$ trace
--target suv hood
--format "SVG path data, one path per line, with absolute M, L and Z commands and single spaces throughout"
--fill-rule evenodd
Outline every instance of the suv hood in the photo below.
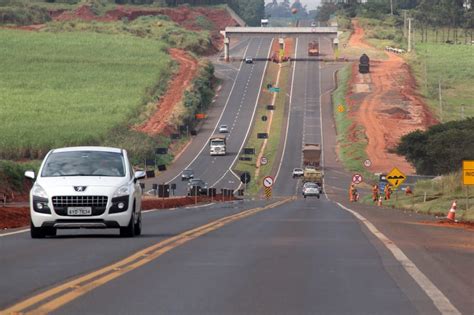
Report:
M 39 184 L 46 192 L 48 196 L 59 195 L 111 195 L 120 187 L 127 184 L 127 179 L 124 177 L 116 178 L 118 177 L 80 176 L 75 177 L 56 177 L 38 178 L 35 184 Z M 74 189 L 75 186 L 81 186 L 86 187 L 84 191 L 79 192 Z

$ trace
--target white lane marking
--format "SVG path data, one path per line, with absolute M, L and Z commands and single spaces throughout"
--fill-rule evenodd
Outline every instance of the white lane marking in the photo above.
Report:
M 0 234 L 0 237 L 4 237 L 6 236 L 18 234 L 28 232 L 30 231 L 29 227 L 28 229 L 24 229 L 12 232 L 11 232 Z
M 293 91 L 295 73 L 296 65 L 297 61 L 296 61 L 298 45 L 298 38 L 296 38 L 295 48 L 295 52 L 294 54 L 295 58 L 292 76 L 292 81 L 290 93 L 289 107 L 287 123 L 286 130 L 285 138 L 284 142 L 283 153 L 279 163 L 279 166 L 277 172 L 275 176 L 275 182 L 276 182 L 280 172 L 284 159 L 287 141 L 288 138 L 289 126 L 291 116 Z
M 252 116 L 250 120 L 246 134 L 241 144 L 241 146 L 238 152 L 241 152 L 243 147 L 245 144 L 247 140 L 255 115 L 259 99 L 262 89 L 264 79 L 266 71 L 268 64 L 268 60 L 270 57 L 273 41 L 274 40 L 272 37 L 267 55 L 267 60 L 263 71 L 258 93 L 254 107 L 254 110 Z M 223 176 L 216 181 L 212 186 L 214 186 L 218 183 L 224 178 L 228 171 L 232 171 L 232 168 L 239 156 L 239 154 L 236 154 L 236 156 L 229 167 L 227 172 L 225 172 Z M 261 43 L 260 44 L 258 51 L 260 49 Z
M 211 202 L 213 203 L 209 203 L 201 205 L 192 206 L 184 207 L 186 209 L 192 209 L 205 207 L 210 206 L 215 204 L 215 202 Z
M 210 139 L 215 133 L 226 109 L 235 86 L 237 82 L 237 78 L 244 63 L 243 59 L 240 64 L 236 78 L 229 93 L 228 97 L 220 115 L 215 126 L 213 131 L 199 152 L 194 158 L 184 169 L 186 169 L 190 167 L 199 156 L 200 156 L 204 149 L 208 148 L 208 144 Z M 174 177 L 166 183 L 169 183 L 173 181 L 177 178 L 178 178 L 181 172 Z M 251 41 L 247 44 L 244 54 L 244 56 L 245 56 L 250 45 Z
M 324 137 L 323 133 L 322 112 L 322 106 L 321 81 L 321 63 L 318 63 L 319 67 L 319 99 L 320 115 L 321 145 L 321 168 L 324 173 Z M 323 172 L 322 182 L 323 192 L 326 199 L 329 200 L 329 198 L 326 192 L 325 185 L 325 181 L 324 174 Z M 318 38 L 318 45 L 319 43 L 319 36 Z M 331 107 L 332 105 L 332 99 L 331 101 Z
M 339 203 L 337 203 L 340 207 L 353 215 L 363 223 L 372 234 L 378 238 L 393 255 L 397 261 L 401 264 L 406 271 L 415 281 L 428 296 L 432 301 L 441 314 L 461 314 L 443 293 L 432 283 L 428 277 L 421 272 L 418 268 L 403 252 L 398 246 L 381 232 L 368 220 L 363 216 Z

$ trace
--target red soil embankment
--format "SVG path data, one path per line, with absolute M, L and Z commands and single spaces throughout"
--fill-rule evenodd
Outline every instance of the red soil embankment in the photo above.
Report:
M 370 74 L 359 74 L 358 65 L 354 63 L 350 85 L 350 91 L 346 98 L 353 121 L 352 131 L 357 132 L 355 127 L 358 123 L 363 126 L 368 142 L 366 152 L 372 163 L 369 171 L 376 172 L 387 172 L 396 167 L 406 174 L 412 174 L 416 171 L 403 157 L 387 152 L 395 147 L 402 136 L 418 129 L 424 130 L 437 122 L 425 103 L 416 90 L 416 82 L 403 58 L 393 53 L 386 53 L 389 60 L 370 60 Z M 356 20 L 353 22 L 354 32 L 349 41 L 349 46 L 361 48 L 374 48 L 363 41 L 364 32 Z M 355 134 L 350 137 L 357 138 Z

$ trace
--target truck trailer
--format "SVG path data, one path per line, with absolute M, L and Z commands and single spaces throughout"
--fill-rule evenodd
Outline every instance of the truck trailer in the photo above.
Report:
M 302 151 L 303 155 L 303 167 L 304 171 L 303 178 L 303 182 L 314 182 L 318 184 L 318 185 L 322 187 L 323 172 L 320 167 L 321 149 L 320 144 L 305 144 Z

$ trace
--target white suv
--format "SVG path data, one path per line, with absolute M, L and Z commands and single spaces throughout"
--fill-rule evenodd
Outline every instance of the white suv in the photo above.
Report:
M 30 192 L 31 238 L 42 238 L 46 236 L 55 236 L 58 228 L 120 228 L 120 236 L 131 237 L 141 234 L 141 200 L 142 190 L 138 181 L 146 176 L 143 171 L 134 172 L 129 162 L 126 151 L 118 148 L 98 147 L 72 147 L 50 150 L 43 161 L 35 182 Z M 35 180 L 34 171 L 26 171 L 25 176 Z

